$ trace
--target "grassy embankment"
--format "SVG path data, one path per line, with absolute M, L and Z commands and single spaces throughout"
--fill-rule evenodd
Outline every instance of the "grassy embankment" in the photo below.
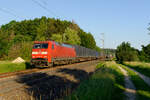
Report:
M 123 93 L 124 89 L 124 77 L 120 70 L 120 69 L 117 68 L 117 64 L 114 62 L 106 62 L 98 65 L 97 68 L 98 69 L 89 79 L 82 82 L 81 83 L 77 89 L 71 95 L 66 98 L 66 100 L 123 100 L 125 97 Z
M 146 75 L 146 76 L 150 77 L 150 63 L 138 62 L 124 62 L 124 66 L 125 65 L 129 67 L 134 69 L 142 74 Z
M 131 80 L 135 86 L 137 91 L 136 94 L 137 94 L 136 99 L 137 100 L 150 100 L 150 87 L 139 77 L 140 76 L 136 74 L 136 73 L 125 66 L 123 65 L 121 65 L 124 69 L 128 71 L 128 74 L 131 78 Z
M 0 61 L 0 73 L 14 72 L 17 71 L 24 70 L 30 68 L 29 62 L 28 64 L 27 62 L 18 64 L 12 63 L 9 61 Z

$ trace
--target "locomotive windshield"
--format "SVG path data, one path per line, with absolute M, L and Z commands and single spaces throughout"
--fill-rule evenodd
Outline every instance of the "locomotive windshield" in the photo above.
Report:
M 41 43 L 37 43 L 35 44 L 34 44 L 33 48 L 36 49 L 43 49 L 41 48 L 46 49 L 48 48 L 48 43 L 44 43 L 40 44 Z

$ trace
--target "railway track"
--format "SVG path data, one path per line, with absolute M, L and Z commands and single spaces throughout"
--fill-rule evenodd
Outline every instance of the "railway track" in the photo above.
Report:
M 37 68 L 29 69 L 20 71 L 12 72 L 4 73 L 0 74 L 0 80 L 6 79 L 7 78 L 13 78 L 17 76 L 22 75 L 30 74 L 38 72 L 43 72 L 51 70 L 54 70 L 58 68 L 62 68 L 64 66 L 70 66 L 68 65 L 63 65 L 61 66 L 56 66 L 48 68 L 42 68 L 44 69 Z M 76 62 L 75 64 L 77 64 Z M 71 65 L 73 65 L 72 63 Z
M 79 83 L 82 80 L 88 78 L 89 74 L 95 71 L 96 64 L 100 61 L 88 61 L 90 62 L 85 62 L 68 65 L 53 67 L 55 68 L 39 69 L 35 69 L 24 71 L 17 72 L 13 73 L 1 74 L 0 77 L 0 100 L 24 100 L 33 100 L 40 100 L 38 99 L 45 100 L 55 100 L 56 98 L 60 98 L 64 96 L 64 95 L 68 95 Z
M 38 71 L 38 69 L 34 68 L 36 69 L 30 69 L 21 71 L 13 72 L 4 73 L 0 74 L 0 79 L 9 77 L 17 75 L 21 75 L 30 73 Z

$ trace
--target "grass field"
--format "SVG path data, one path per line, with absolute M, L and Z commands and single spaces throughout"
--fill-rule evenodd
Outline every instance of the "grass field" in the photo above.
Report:
M 136 73 L 125 66 L 123 65 L 121 65 L 124 69 L 128 71 L 128 74 L 131 78 L 131 80 L 135 86 L 137 90 L 137 93 L 136 100 L 150 100 L 150 87 L 139 77 Z
M 132 68 L 141 73 L 149 77 L 150 77 L 150 63 L 138 62 L 124 62 L 124 66 L 125 65 Z
M 117 68 L 117 64 L 113 62 L 105 62 L 107 63 L 102 63 L 97 66 L 98 70 L 88 79 L 90 80 L 86 80 L 82 82 L 81 82 L 80 86 L 73 92 L 71 96 L 67 97 L 66 100 L 124 100 L 125 97 L 123 93 L 124 89 L 124 77 L 122 73 L 121 74 L 120 69 Z
M 14 72 L 17 71 L 24 70 L 30 68 L 30 67 L 29 63 L 22 63 L 18 64 L 12 63 L 9 61 L 0 61 L 0 73 Z

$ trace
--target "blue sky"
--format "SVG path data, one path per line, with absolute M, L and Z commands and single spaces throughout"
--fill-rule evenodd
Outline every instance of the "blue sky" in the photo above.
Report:
M 148 32 L 147 28 L 149 27 L 148 23 L 150 23 L 150 8 L 149 3 L 150 5 L 150 0 L 36 0 L 49 9 L 49 12 L 42 8 L 34 2 L 31 0 L 1 0 L 0 3 L 0 25 L 5 24 L 12 20 L 16 20 L 18 21 L 26 19 L 32 19 L 34 18 L 43 16 L 52 17 L 69 20 L 73 20 L 83 29 L 87 32 L 91 32 L 94 36 L 96 40 L 97 45 L 101 47 L 102 47 L 102 43 L 100 39 L 102 38 L 101 33 L 105 33 L 105 48 L 116 48 L 121 42 L 126 41 L 130 42 L 133 47 L 140 49 L 142 44 L 143 45 L 147 45 L 150 41 L 150 35 L 148 35 L 149 30 Z M 4 13 L 2 9 L 6 11 Z

